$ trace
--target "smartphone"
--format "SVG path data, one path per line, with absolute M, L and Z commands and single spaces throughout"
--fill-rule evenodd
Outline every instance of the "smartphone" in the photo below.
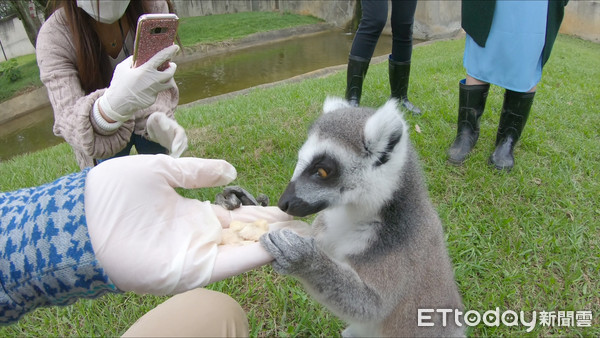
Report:
M 169 13 L 170 14 L 142 14 L 138 20 L 134 47 L 133 66 L 138 67 L 146 62 L 158 52 L 169 46 L 173 45 L 176 36 L 178 25 L 178 19 L 177 15 Z M 169 67 L 168 66 L 168 61 L 159 66 L 158 70 L 163 70 Z

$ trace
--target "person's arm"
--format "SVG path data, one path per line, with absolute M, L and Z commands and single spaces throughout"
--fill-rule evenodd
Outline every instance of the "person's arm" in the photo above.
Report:
M 0 289 L 0 323 L 4 324 L 16 321 L 24 314 L 38 307 L 57 305 L 68 305 L 80 298 L 94 298 L 109 292 L 119 292 L 96 259 L 88 233 L 84 208 L 84 192 L 87 170 L 79 173 L 68 175 L 46 185 L 0 194 L 0 281 L 3 285 Z
M 270 223 L 288 221 L 292 218 L 275 207 L 244 206 L 231 211 L 207 202 L 182 197 L 175 191 L 174 187 L 193 188 L 209 187 L 227 184 L 236 177 L 235 168 L 225 161 L 190 158 L 175 159 L 165 155 L 137 155 L 108 160 L 91 169 L 66 176 L 46 185 L 0 195 L 0 323 L 8 323 L 39 306 L 67 305 L 80 298 L 95 298 L 107 292 L 131 291 L 142 294 L 164 295 L 181 293 L 250 270 L 271 261 L 270 255 L 257 243 L 244 246 L 221 246 L 222 229 L 234 220 L 251 221 L 262 219 Z

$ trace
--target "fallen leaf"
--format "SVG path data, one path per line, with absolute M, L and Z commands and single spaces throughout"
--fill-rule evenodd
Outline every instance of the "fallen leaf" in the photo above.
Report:
M 574 221 L 574 217 L 572 213 L 569 210 L 568 212 L 567 210 L 566 215 L 570 221 Z

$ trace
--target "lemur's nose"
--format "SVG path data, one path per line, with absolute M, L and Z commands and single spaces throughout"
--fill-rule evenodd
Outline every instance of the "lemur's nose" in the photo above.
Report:
M 289 208 L 290 205 L 290 201 L 295 197 L 295 186 L 294 182 L 290 182 L 287 187 L 283 194 L 281 196 L 278 202 L 278 206 L 282 211 L 287 212 Z
M 283 201 L 280 199 L 278 203 L 278 206 L 282 211 L 287 212 L 289 206 L 287 201 Z

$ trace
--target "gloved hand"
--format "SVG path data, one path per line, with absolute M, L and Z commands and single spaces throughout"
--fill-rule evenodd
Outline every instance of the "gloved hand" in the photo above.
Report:
M 160 295 L 180 293 L 195 288 L 244 272 L 271 261 L 272 257 L 257 243 L 244 246 L 219 246 L 222 227 L 227 226 L 232 220 L 251 221 L 261 218 L 269 222 L 288 221 L 291 217 L 274 207 L 244 207 L 231 211 L 209 203 L 183 197 L 175 191 L 174 187 L 190 188 L 212 187 L 227 184 L 237 177 L 235 168 L 225 161 L 193 158 L 174 158 L 164 155 L 134 155 L 104 161 L 88 173 L 85 190 L 85 210 L 90 238 L 97 259 L 114 284 L 121 290 Z
M 153 104 L 156 100 L 158 93 L 176 85 L 173 76 L 177 67 L 175 63 L 169 61 L 169 67 L 163 71 L 158 71 L 157 68 L 166 61 L 170 59 L 178 52 L 179 48 L 177 45 L 172 45 L 159 52 L 148 61 L 137 68 L 133 68 L 133 57 L 131 56 L 118 64 L 114 71 L 112 80 L 109 87 L 102 96 L 98 99 L 98 103 L 101 110 L 107 117 L 115 121 L 124 122 L 132 118 L 135 111 L 148 107 Z
M 163 112 L 155 112 L 148 117 L 146 124 L 148 135 L 151 140 L 157 142 L 169 150 L 170 155 L 175 158 L 179 158 L 188 147 L 188 140 L 184 128 L 179 125 L 175 120 L 168 117 Z

